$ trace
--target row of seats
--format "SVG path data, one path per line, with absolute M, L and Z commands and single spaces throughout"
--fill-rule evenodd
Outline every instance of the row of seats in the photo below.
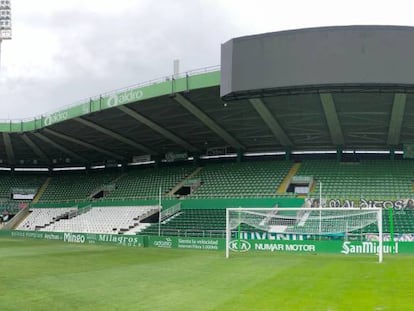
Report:
M 116 187 L 104 195 L 108 198 L 153 198 L 158 196 L 160 188 L 163 196 L 197 169 L 192 165 L 184 165 L 182 166 L 161 167 L 157 168 L 153 167 L 131 169 L 125 173 L 118 171 L 111 172 L 91 171 L 87 173 L 83 172 L 75 172 L 56 175 L 51 177 L 50 181 L 41 196 L 39 201 L 62 201 L 84 199 L 88 198 L 93 192 L 98 190 L 106 184 L 112 184 Z M 270 195 L 275 194 L 278 186 L 290 168 L 291 163 L 285 161 L 255 162 L 220 164 L 208 164 L 193 178 L 201 180 L 202 186 L 195 191 L 194 195 L 198 197 L 243 196 Z M 4 180 L 4 195 L 9 198 L 11 185 L 24 187 L 35 186 L 39 188 L 46 181 L 46 177 L 33 175 L 14 177 L 6 175 L 2 180 Z
M 81 199 L 85 199 L 91 195 L 94 190 L 99 189 L 99 187 L 112 181 L 117 178 L 120 174 L 116 173 L 95 172 L 93 173 L 74 173 L 65 175 L 61 175 L 52 177 L 50 182 L 41 197 L 41 200 L 48 201 L 60 201 Z
M 170 191 L 175 185 L 181 181 L 193 171 L 195 170 L 195 167 L 190 165 L 184 165 L 186 166 L 174 167 L 150 168 L 132 170 L 116 182 L 116 189 L 107 195 L 108 198 L 114 198 L 143 197 L 154 198 L 158 197 L 160 188 L 163 196 Z
M 301 176 L 313 176 L 317 182 L 311 195 L 318 195 L 321 183 L 324 197 L 333 198 L 352 198 L 376 199 L 411 198 L 413 194 L 414 161 L 394 160 L 375 160 L 347 163 L 342 163 L 335 160 L 308 160 L 302 162 L 297 174 Z M 100 189 L 104 184 L 112 184 L 116 187 L 106 194 L 105 198 L 154 198 L 158 196 L 160 187 L 164 196 L 175 186 L 197 169 L 191 165 L 180 166 L 135 168 L 124 173 L 117 171 L 70 173 L 52 176 L 40 199 L 42 201 L 60 201 L 86 199 L 95 191 Z M 209 164 L 205 166 L 192 178 L 200 181 L 201 185 L 192 192 L 189 197 L 203 198 L 216 197 L 244 197 L 273 196 L 292 166 L 292 161 L 257 161 L 253 162 Z M 0 196 L 9 197 L 11 187 L 38 188 L 46 181 L 46 175 L 13 175 L 1 174 L 0 179 Z
M 413 190 L 414 162 L 398 160 L 393 161 L 385 160 L 371 160 L 347 163 L 342 163 L 335 160 L 310 160 L 302 162 L 296 175 L 307 176 L 313 176 L 317 182 L 312 195 L 318 195 L 321 184 L 323 195 L 330 198 L 344 197 L 349 199 L 358 198 L 372 199 L 379 198 L 383 199 L 396 198 L 409 198 L 413 196 Z
M 7 173 L 9 174 L 2 173 L 0 176 L 0 198 L 10 199 L 11 189 L 14 188 L 28 188 L 39 189 L 48 177 L 44 175 L 20 174 L 13 174 Z
M 115 234 L 127 232 L 132 228 L 138 226 L 141 220 L 158 211 L 158 207 L 154 206 L 122 206 L 120 207 L 94 207 L 85 213 L 69 219 L 63 219 L 48 226 L 42 231 L 61 232 L 76 232 L 99 233 L 113 233 Z
M 288 172 L 292 165 L 291 161 L 262 161 L 260 162 L 249 162 L 218 164 L 211 164 L 204 167 L 195 178 L 199 178 L 203 184 L 193 193 L 194 196 L 203 197 L 228 196 L 234 196 L 238 197 L 245 196 L 270 195 L 275 194 L 278 187 Z
M 224 237 L 226 213 L 225 209 L 184 209 L 178 214 L 172 217 L 161 224 L 161 228 L 162 234 L 168 235 L 191 236 L 216 237 Z M 146 235 L 158 235 L 158 224 L 155 224 L 141 231 L 141 234 Z
M 38 230 L 39 228 L 43 228 L 48 225 L 55 221 L 59 218 L 64 216 L 71 212 L 76 212 L 77 208 L 73 207 L 74 208 L 36 208 L 30 209 L 30 214 L 17 226 L 16 230 Z

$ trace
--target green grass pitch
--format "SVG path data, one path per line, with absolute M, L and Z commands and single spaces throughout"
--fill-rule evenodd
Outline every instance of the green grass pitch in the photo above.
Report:
M 235 254 L 227 260 L 222 252 L 208 251 L 146 249 L 108 246 L 65 244 L 61 242 L 0 238 L 0 311 L 17 310 L 21 311 L 40 310 L 76 311 L 89 310 L 282 310 L 414 310 L 414 256 L 385 256 L 383 264 L 378 264 L 376 256 L 312 255 L 261 253 Z

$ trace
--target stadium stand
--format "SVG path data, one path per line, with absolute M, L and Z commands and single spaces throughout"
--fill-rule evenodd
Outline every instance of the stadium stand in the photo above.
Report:
M 39 200 L 44 201 L 62 201 L 69 200 L 86 199 L 96 191 L 97 191 L 106 184 L 110 183 L 118 177 L 121 174 L 117 172 L 90 172 L 86 174 L 85 172 L 80 173 L 60 174 L 52 177 L 50 182 Z
M 393 161 L 387 160 L 362 160 L 358 162 L 339 162 L 335 160 L 308 160 L 302 162 L 297 174 L 304 176 L 313 176 L 317 182 L 311 194 L 318 196 L 321 181 L 323 194 L 327 198 L 343 198 L 357 200 L 361 198 L 368 199 L 390 199 L 411 198 L 414 194 L 412 190 L 412 182 L 414 174 L 414 161 L 397 160 Z
M 5 199 L 11 199 L 11 192 L 12 188 L 32 188 L 39 189 L 46 179 L 47 177 L 46 175 L 32 174 L 13 174 L 7 173 L 9 174 L 2 173 L 0 176 L 0 198 Z
M 225 226 L 225 216 L 226 212 L 225 209 L 186 209 L 163 222 L 161 226 L 163 235 L 179 236 L 212 237 L 224 237 Z M 158 235 L 158 225 L 153 225 L 140 232 L 144 235 Z
M 204 167 L 196 177 L 201 179 L 202 185 L 191 195 L 194 197 L 235 197 L 275 196 L 277 188 L 293 164 L 289 161 L 258 161 L 256 162 L 227 163 L 215 164 L 209 164 Z
M 28 217 L 17 226 L 16 230 L 38 230 L 47 226 L 53 223 L 63 217 L 67 217 L 70 212 L 76 211 L 77 207 L 72 207 L 70 208 L 35 208 L 31 209 L 31 212 Z
M 401 234 L 408 233 L 413 233 L 414 231 L 414 210 L 412 209 L 403 209 L 405 210 L 396 211 L 394 212 L 394 216 L 393 220 L 394 224 L 394 232 L 397 233 Z M 388 217 L 388 214 L 385 210 L 383 213 L 383 222 L 384 232 L 389 232 L 390 230 L 390 221 Z M 364 231 L 366 232 L 370 232 L 368 231 L 372 228 L 365 228 Z
M 271 161 L 207 163 L 200 168 L 192 165 L 131 168 L 125 172 L 117 171 L 103 171 L 57 174 L 50 176 L 50 182 L 45 188 L 40 202 L 50 201 L 51 207 L 63 206 L 61 201 L 79 200 L 84 202 L 83 206 L 107 200 L 106 207 L 98 207 L 78 209 L 74 207 L 52 208 L 32 208 L 30 215 L 15 229 L 26 230 L 138 234 L 158 234 L 158 223 L 153 219 L 153 225 L 142 221 L 144 214 L 140 214 L 145 208 L 138 210 L 124 211 L 122 207 L 111 207 L 110 201 L 138 198 L 142 200 L 157 198 L 160 186 L 165 200 L 170 190 L 190 176 L 201 181 L 200 186 L 184 200 L 202 200 L 230 198 L 252 198 L 284 196 L 276 191 L 293 166 L 291 161 Z M 344 198 L 353 200 L 366 199 L 396 199 L 412 197 L 412 175 L 414 171 L 414 162 L 405 160 L 362 160 L 358 162 L 339 162 L 335 160 L 303 160 L 297 172 L 297 176 L 312 176 L 316 182 L 309 196 L 319 197 L 319 181 L 323 186 L 323 197 L 328 198 Z M 160 232 L 164 235 L 223 237 L 225 225 L 225 208 L 209 208 L 203 201 L 202 206 L 183 209 L 162 222 Z M 2 192 L 9 196 L 11 187 L 40 187 L 48 176 L 40 175 L 2 175 Z M 414 212 L 409 209 L 395 213 L 395 233 L 412 233 L 414 229 Z M 92 199 L 91 195 L 107 184 L 114 184 L 115 188 L 98 201 Z M 389 230 L 388 218 L 384 216 L 384 231 Z M 243 225 L 242 230 L 248 231 L 260 229 Z M 3 206 L 13 205 L 18 208 L 18 204 L 9 200 Z M 368 232 L 372 229 L 368 226 L 364 231 Z M 153 209 L 150 214 L 157 213 Z
M 108 199 L 130 198 L 153 199 L 158 197 L 160 187 L 164 196 L 179 183 L 186 179 L 192 172 L 197 172 L 192 178 L 201 180 L 201 185 L 189 196 L 194 197 L 242 197 L 277 196 L 276 190 L 291 166 L 291 161 L 261 161 L 257 162 L 251 162 L 216 164 L 209 164 L 199 170 L 193 165 L 136 168 L 123 173 L 74 173 L 53 177 L 39 200 L 44 201 L 56 201 L 86 199 L 107 184 L 114 184 L 114 188 L 103 195 Z
M 131 170 L 116 181 L 116 189 L 108 194 L 106 198 L 154 198 L 158 197 L 160 187 L 163 195 L 173 188 L 178 183 L 191 173 L 196 168 L 191 165 L 183 165 L 185 166 L 171 167 L 163 167 L 157 168 L 153 167 L 149 168 L 139 168 Z
M 59 221 L 52 223 L 45 228 L 42 228 L 41 231 L 61 232 L 83 232 L 90 233 L 135 234 L 148 225 L 149 224 L 141 224 L 140 221 L 158 212 L 158 206 L 122 206 L 112 207 L 108 206 L 106 207 L 96 207 L 88 208 L 68 219 L 62 219 Z
M 29 204 L 29 202 L 25 201 L 16 201 L 9 199 L 0 199 L 0 213 L 8 213 L 15 214 L 22 208 Z

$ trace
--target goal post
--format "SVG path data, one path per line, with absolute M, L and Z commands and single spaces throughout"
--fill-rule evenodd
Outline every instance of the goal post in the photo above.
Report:
M 295 249 L 294 245 L 282 244 L 288 241 L 278 241 L 278 238 L 295 240 L 301 252 L 306 247 L 311 251 L 317 252 L 318 248 L 332 252 L 336 251 L 345 254 L 363 253 L 369 254 L 374 253 L 378 255 L 378 260 L 381 264 L 383 257 L 383 237 L 382 208 L 356 208 L 342 207 L 329 208 L 325 207 L 313 208 L 283 208 L 279 207 L 273 208 L 244 208 L 226 208 L 226 258 L 229 258 L 231 251 L 249 251 L 250 249 L 275 251 Z

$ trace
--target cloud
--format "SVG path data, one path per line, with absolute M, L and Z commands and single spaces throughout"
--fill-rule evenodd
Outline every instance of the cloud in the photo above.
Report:
M 180 59 L 183 71 L 219 64 L 220 47 L 219 42 L 229 39 L 231 27 L 226 26 L 225 13 L 212 10 L 208 2 L 191 2 L 184 5 L 179 1 L 120 1 L 121 7 L 116 7 L 113 1 L 73 1 L 71 7 L 66 4 L 61 8 L 56 1 L 36 1 L 37 5 L 27 0 L 20 0 L 20 5 L 14 8 L 14 39 L 4 45 L 4 62 L 0 80 L 1 103 L 5 97 L 9 102 L 13 102 L 13 106 L 0 105 L 0 116 L 19 118 L 32 117 L 88 97 L 117 88 L 172 74 L 173 59 Z M 23 7 L 24 2 L 28 7 Z
M 171 74 L 174 59 L 181 59 L 181 72 L 219 64 L 220 60 L 220 44 L 234 37 L 257 33 L 304 27 L 340 24 L 373 23 L 391 24 L 395 23 L 406 24 L 411 21 L 410 8 L 404 1 L 390 3 L 383 1 L 375 1 L 375 15 L 370 3 L 351 0 L 328 6 L 326 1 L 261 1 L 260 3 L 242 0 L 236 1 L 206 0 L 198 1 L 156 0 L 87 0 L 56 1 L 52 0 L 16 0 L 12 3 L 13 39 L 2 44 L 2 68 L 0 72 L 0 118 L 26 118 L 35 116 L 101 93 Z

